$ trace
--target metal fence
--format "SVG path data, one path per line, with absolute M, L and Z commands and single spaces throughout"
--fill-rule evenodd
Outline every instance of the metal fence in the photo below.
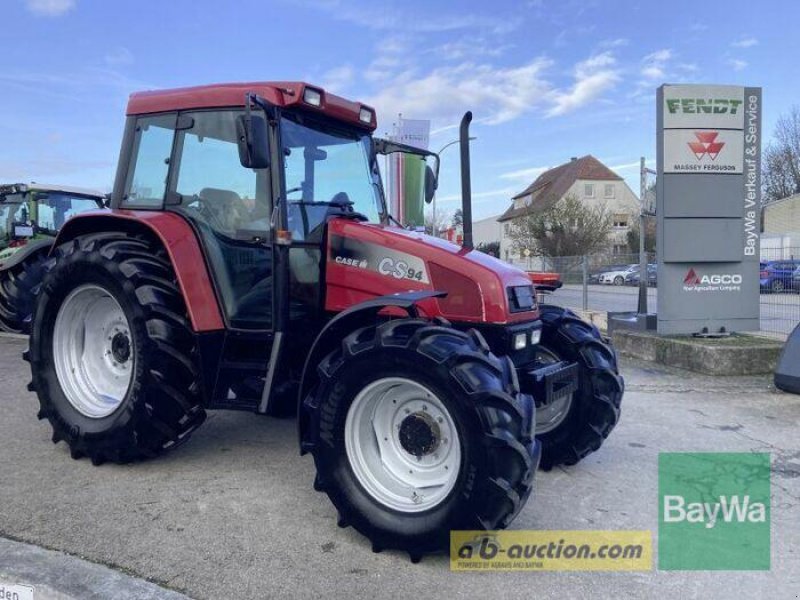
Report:
M 548 297 L 548 302 L 574 309 L 600 311 L 636 311 L 638 307 L 639 254 L 614 255 L 603 254 L 599 255 L 556 257 L 534 257 L 513 261 L 515 265 L 526 270 L 559 272 L 564 283 L 563 287 Z M 760 273 L 760 333 L 771 337 L 785 338 L 800 321 L 800 247 L 762 247 Z M 657 293 L 658 277 L 655 254 L 648 254 L 648 283 L 647 294 L 648 312 L 657 313 Z

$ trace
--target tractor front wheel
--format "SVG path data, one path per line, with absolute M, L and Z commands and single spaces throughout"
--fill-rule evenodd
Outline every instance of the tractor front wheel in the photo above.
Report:
M 39 418 L 47 418 L 53 429 L 53 442 L 67 441 L 73 458 L 89 457 L 95 465 L 108 461 L 122 463 L 154 456 L 184 441 L 205 420 L 198 383 L 195 344 L 171 264 L 158 245 L 117 232 L 82 236 L 59 247 L 59 258 L 45 279 L 38 299 L 28 354 L 33 378 L 30 389 L 37 392 L 40 404 Z
M 594 326 L 582 320 L 570 310 L 550 305 L 541 305 L 542 335 L 536 359 L 540 366 L 562 361 L 578 363 L 578 389 L 570 395 L 556 400 L 550 405 L 537 405 L 536 435 L 542 445 L 541 467 L 547 470 L 558 465 L 573 465 L 600 447 L 619 420 L 624 381 L 618 373 L 616 354 L 602 338 Z
M 482 337 L 474 332 L 469 334 L 415 319 L 400 319 L 355 331 L 344 339 L 341 347 L 325 358 L 318 367 L 319 383 L 302 404 L 309 424 L 303 446 L 312 451 L 317 469 L 315 488 L 326 492 L 339 512 L 339 524 L 350 525 L 371 540 L 374 550 L 397 549 L 408 552 L 414 562 L 424 554 L 448 548 L 450 530 L 496 529 L 506 527 L 521 509 L 530 494 L 539 456 L 538 444 L 533 439 L 534 406 L 531 397 L 520 394 L 511 362 L 491 355 Z

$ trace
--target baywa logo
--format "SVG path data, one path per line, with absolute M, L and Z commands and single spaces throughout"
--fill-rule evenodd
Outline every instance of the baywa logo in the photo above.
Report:
M 713 162 L 725 146 L 725 142 L 717 142 L 716 140 L 719 135 L 719 131 L 704 131 L 695 133 L 696 141 L 688 142 L 689 147 L 696 157 L 699 162 L 707 155 Z
M 712 274 L 706 274 L 700 275 L 692 266 L 684 277 L 683 284 L 685 291 L 736 291 L 741 290 L 741 286 L 743 279 L 742 275 L 734 273 Z
M 679 113 L 688 114 L 725 114 L 736 115 L 743 102 L 743 100 L 718 98 L 676 98 L 674 99 L 666 99 L 666 105 L 670 114 L 675 114 Z
M 770 456 L 766 453 L 661 453 L 659 459 L 659 569 L 671 570 L 768 570 L 770 566 Z

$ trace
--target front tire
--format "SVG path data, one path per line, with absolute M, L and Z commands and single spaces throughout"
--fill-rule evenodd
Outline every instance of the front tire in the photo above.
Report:
M 108 461 L 122 463 L 152 457 L 185 441 L 205 419 L 199 386 L 195 342 L 171 265 L 160 245 L 116 232 L 82 236 L 59 247 L 58 259 L 44 280 L 37 303 L 28 354 L 33 378 L 29 388 L 37 393 L 40 404 L 39 418 L 47 418 L 53 429 L 53 442 L 67 441 L 73 458 L 89 457 L 95 465 Z
M 623 277 L 618 275 L 614 278 L 613 282 L 615 286 L 622 286 L 624 283 L 624 279 Z
M 32 254 L 19 263 L 0 272 L 0 330 L 7 332 L 24 334 L 29 333 L 30 325 L 30 319 L 35 307 L 35 291 L 45 275 L 46 251 L 40 251 Z
M 448 547 L 450 530 L 505 528 L 518 513 L 530 495 L 538 462 L 538 445 L 532 438 L 534 408 L 530 396 L 520 395 L 512 364 L 491 354 L 479 333 L 468 334 L 415 319 L 400 319 L 355 331 L 344 339 L 341 346 L 318 365 L 319 383 L 302 404 L 309 422 L 303 446 L 312 452 L 317 470 L 315 488 L 325 491 L 339 512 L 339 525 L 351 525 L 372 541 L 373 550 L 396 549 L 408 552 L 413 560 Z
M 537 437 L 542 443 L 541 467 L 546 470 L 558 465 L 574 465 L 589 454 L 599 449 L 618 422 L 625 381 L 619 374 L 615 352 L 601 337 L 596 327 L 583 321 L 570 310 L 551 305 L 540 305 L 543 327 L 541 341 L 541 355 L 536 359 L 544 363 L 565 361 L 578 363 L 579 379 L 578 389 L 565 402 L 553 407 L 538 407 L 537 412 Z

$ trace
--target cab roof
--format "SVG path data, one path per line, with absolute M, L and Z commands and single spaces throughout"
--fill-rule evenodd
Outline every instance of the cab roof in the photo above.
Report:
M 236 107 L 244 106 L 246 93 L 254 93 L 276 106 L 301 108 L 311 112 L 319 112 L 339 120 L 345 121 L 370 131 L 374 130 L 377 125 L 374 109 L 368 105 L 348 100 L 339 96 L 326 92 L 322 88 L 302 82 L 243 82 L 206 85 L 202 86 L 137 92 L 130 96 L 126 113 L 129 116 L 185 110 Z M 321 101 L 318 107 L 304 101 L 306 88 L 321 93 Z M 370 122 L 361 121 L 360 117 L 362 107 L 372 112 Z
M 50 184 L 31 182 L 33 183 L 0 184 L 0 196 L 28 191 L 49 192 L 59 192 L 76 195 L 103 199 L 107 196 L 101 191 L 88 188 L 56 184 Z

